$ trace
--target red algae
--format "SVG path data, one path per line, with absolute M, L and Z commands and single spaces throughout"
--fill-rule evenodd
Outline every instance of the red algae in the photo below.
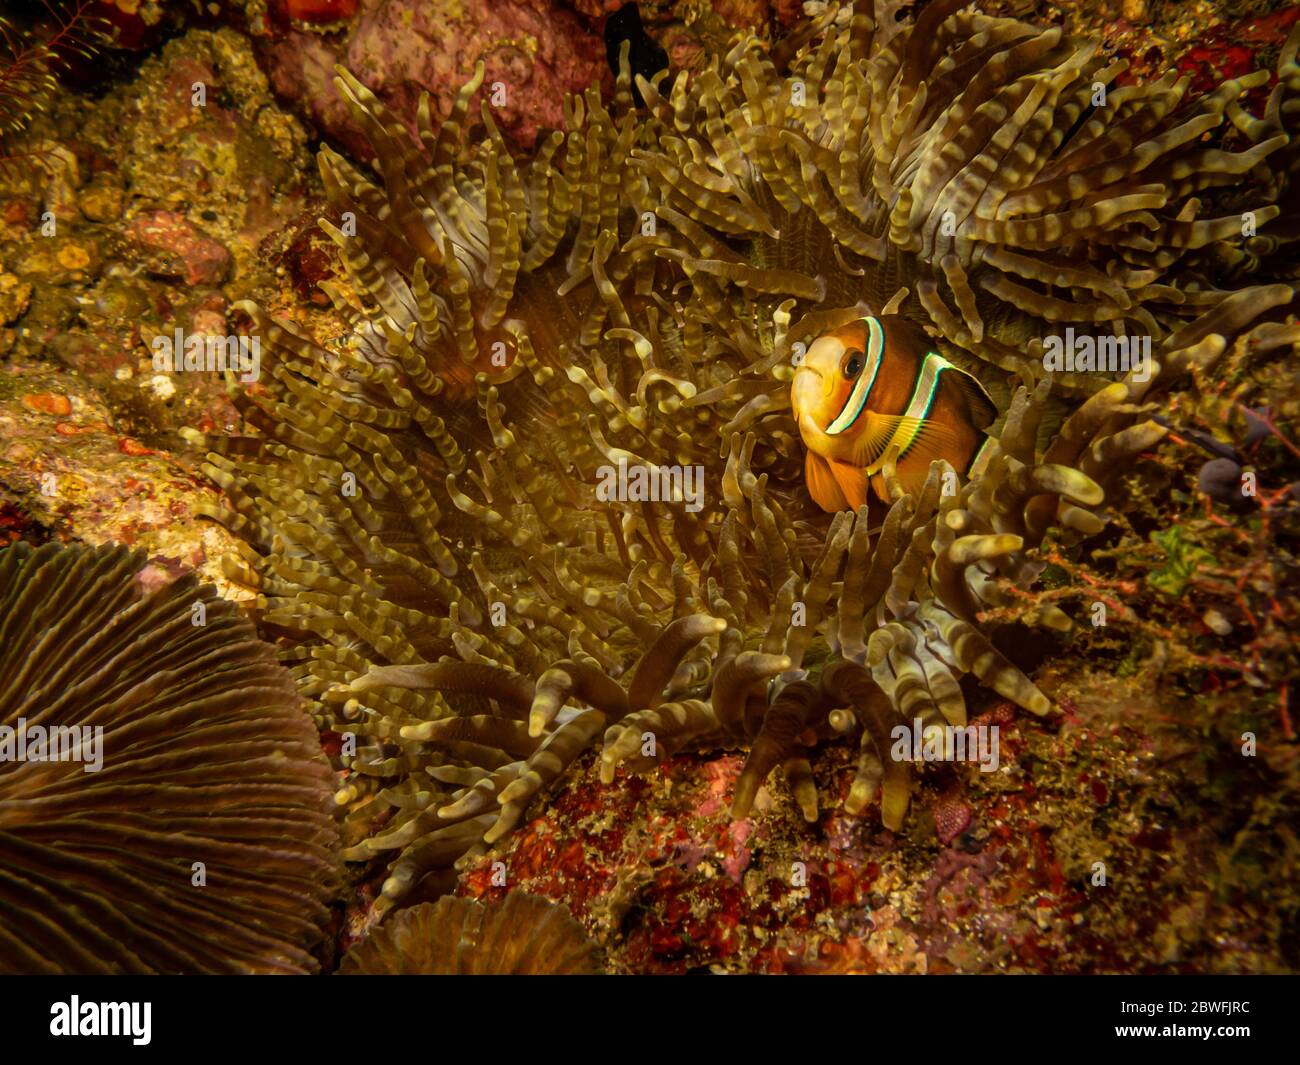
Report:
M 274 0 L 272 7 L 273 13 L 280 9 L 287 18 L 311 24 L 330 24 L 351 18 L 358 11 L 358 0 Z
M 1177 771 L 1151 762 L 1134 728 L 1088 728 L 1088 712 L 1075 696 L 1061 692 L 1064 717 L 1055 727 L 1021 726 L 1009 704 L 993 704 L 972 720 L 1001 727 L 1003 770 L 991 775 L 936 767 L 922 773 L 920 803 L 932 794 L 930 814 L 917 816 L 902 839 L 868 822 L 844 818 L 838 807 L 851 779 L 851 750 L 824 749 L 815 770 L 827 793 L 827 809 L 812 827 L 762 789 L 752 817 L 732 823 L 720 784 L 733 788 L 738 758 L 729 753 L 674 756 L 661 773 L 642 778 L 619 772 L 611 786 L 601 785 L 592 756 L 585 756 L 545 811 L 461 876 L 457 893 L 486 900 L 519 889 L 564 902 L 605 949 L 613 972 L 680 973 L 695 971 L 793 973 L 1135 971 L 1175 937 L 1189 962 L 1209 941 L 1190 935 L 1178 904 L 1209 871 L 1189 863 L 1202 829 L 1187 825 L 1177 835 L 1153 824 L 1124 836 L 1122 826 L 1151 820 L 1153 798 L 1175 786 Z M 1218 927 L 1234 927 L 1241 916 L 1228 906 L 1211 920 Z M 1168 863 L 1176 837 L 1185 840 L 1175 866 Z

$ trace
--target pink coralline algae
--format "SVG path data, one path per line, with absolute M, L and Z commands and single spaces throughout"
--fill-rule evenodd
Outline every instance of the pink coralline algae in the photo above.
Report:
M 412 129 L 421 93 L 427 91 L 437 115 L 447 116 L 457 92 L 482 58 L 487 69 L 479 98 L 491 104 L 493 120 L 508 138 L 524 150 L 532 147 L 540 129 L 563 127 L 562 101 L 566 92 L 581 92 L 594 83 L 613 88 L 602 36 L 570 9 L 550 0 L 362 0 L 358 13 L 336 33 L 321 35 L 291 26 L 262 44 L 262 61 L 278 94 L 306 109 L 317 128 L 363 159 L 371 157 L 368 143 L 338 95 L 332 81 L 336 63 L 347 67 Z
M 133 218 L 127 233 L 151 255 L 163 257 L 153 265 L 153 273 L 180 275 L 190 285 L 217 284 L 224 280 L 229 269 L 231 254 L 223 245 L 203 234 L 180 213 L 167 211 L 150 211 Z
M 964 803 L 955 801 L 942 801 L 936 805 L 933 811 L 937 837 L 942 844 L 947 845 L 963 833 L 970 825 L 972 818 L 971 808 Z
M 722 863 L 726 873 L 734 882 L 740 883 L 744 870 L 748 867 L 753 851 L 744 845 L 754 832 L 752 820 L 746 819 L 731 824 L 729 828 L 732 845 L 729 853 Z

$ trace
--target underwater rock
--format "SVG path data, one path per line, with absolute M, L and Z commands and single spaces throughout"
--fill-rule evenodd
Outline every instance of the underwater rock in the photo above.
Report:
M 88 282 L 96 276 L 103 264 L 104 259 L 100 241 L 87 235 L 52 236 L 29 244 L 14 262 L 14 271 L 26 280 L 57 286 Z
M 272 281 L 277 263 L 261 251 L 262 242 L 298 216 L 304 205 L 305 133 L 295 118 L 276 107 L 247 37 L 230 30 L 195 30 L 167 43 L 158 54 L 142 62 L 137 78 L 114 86 L 101 98 L 58 96 L 45 120 L 68 132 L 41 142 L 58 145 L 56 174 L 0 186 L 0 222 L 4 263 L 30 298 L 25 311 L 17 300 L 0 348 L 55 359 L 89 379 L 117 434 L 171 453 L 185 446 L 175 430 L 225 428 L 238 422 L 221 372 L 159 374 L 152 363 L 154 338 L 173 338 L 177 328 L 224 343 L 238 328 L 224 317 L 229 297 L 218 286 L 239 295 Z M 57 197 L 66 216 L 47 217 L 45 204 Z
M 278 192 L 277 207 L 291 215 L 302 192 L 307 136 L 299 121 L 273 101 L 266 76 L 258 68 L 249 39 L 230 29 L 214 31 L 194 30 L 172 41 L 142 64 L 139 78 L 113 92 L 88 118 L 86 136 L 101 145 L 124 144 L 127 150 L 118 150 L 121 177 L 141 210 L 212 211 L 223 225 L 211 235 L 226 242 L 247 223 L 246 215 L 259 206 L 251 193 L 263 181 Z M 234 246 L 237 275 L 256 269 L 255 257 Z
M 998 702 L 971 720 L 1000 726 L 1001 765 L 995 774 L 930 763 L 918 776 L 916 804 L 935 808 L 935 817 L 914 817 L 901 835 L 836 808 L 852 787 L 857 753 L 849 743 L 829 744 L 819 753 L 815 776 L 831 800 L 815 825 L 806 825 L 779 779 L 766 783 L 749 818 L 733 821 L 726 801 L 744 764 L 736 754 L 683 753 L 664 760 L 654 775 L 619 772 L 611 784 L 600 782 L 598 757 L 582 756 L 549 802 L 496 849 L 464 870 L 456 894 L 490 904 L 523 892 L 562 902 L 604 950 L 610 972 L 619 974 L 734 973 L 1062 973 L 1131 971 L 1155 953 L 1173 921 L 1169 915 L 1212 890 L 1220 875 L 1208 854 L 1233 840 L 1238 827 L 1231 811 L 1216 804 L 1213 778 L 1187 788 L 1186 748 L 1168 734 L 1153 740 L 1148 727 L 1180 700 L 1156 698 L 1146 677 L 1107 678 L 1073 658 L 1043 683 L 1066 712 L 1048 727 Z M 1286 926 L 1287 905 L 1251 912 L 1222 899 L 1203 909 L 1204 927 L 1184 928 L 1183 960 L 1191 971 L 1274 971 L 1285 963 L 1255 939 L 1260 917 L 1274 937 Z M 1179 803 L 1208 802 L 1205 815 L 1172 818 L 1167 796 L 1181 784 Z M 1112 876 L 1105 886 L 1095 883 L 1097 861 L 1104 861 Z M 1286 813 L 1278 810 L 1276 826 L 1285 834 Z
M 163 277 L 181 277 L 188 285 L 215 285 L 225 279 L 231 260 L 230 252 L 217 241 L 205 235 L 182 214 L 168 211 L 153 211 L 135 215 L 126 229 L 127 235 L 138 243 L 144 251 L 141 263 L 149 273 Z
M 1242 502 L 1241 476 L 1242 470 L 1238 463 L 1228 458 L 1217 458 L 1208 461 L 1201 466 L 1198 477 L 1198 484 L 1203 492 L 1215 499 L 1226 502 Z
M 26 528 L 43 530 L 45 535 L 95 544 L 109 542 L 136 545 L 153 558 L 194 569 L 229 599 L 246 599 L 248 595 L 225 579 L 218 560 L 236 545 L 224 530 L 195 520 L 196 509 L 214 504 L 216 492 L 199 477 L 192 459 L 148 447 L 118 426 L 107 402 L 81 374 L 66 367 L 13 358 L 0 366 L 0 506 L 7 506 Z
M 29 393 L 22 396 L 21 403 L 27 408 L 37 412 L 59 416 L 66 416 L 72 414 L 72 404 L 66 395 L 55 393 Z
M 566 5 L 592 24 L 596 24 L 620 11 L 629 7 L 638 7 L 642 16 L 655 9 L 673 7 L 673 0 L 643 0 L 639 4 L 629 0 L 566 0 Z
M 16 320 L 27 308 L 30 302 L 32 291 L 32 283 L 20 280 L 14 273 L 0 273 L 0 325 L 6 325 Z
M 294 20 L 316 26 L 328 26 L 349 19 L 356 14 L 358 7 L 358 0 L 270 0 L 270 14 L 273 21 L 279 17 Z
M 493 105 L 494 118 L 513 145 L 531 149 L 540 130 L 563 127 L 563 94 L 581 91 L 594 82 L 612 84 L 601 37 L 559 0 L 362 0 L 361 8 L 341 35 L 322 36 L 298 30 L 259 43 L 259 54 L 278 95 L 303 110 L 321 133 L 344 144 L 357 158 L 369 158 L 370 150 L 365 134 L 333 85 L 333 68 L 339 62 L 350 69 L 414 131 L 416 109 L 421 91 L 430 92 L 435 120 L 447 117 L 460 87 L 480 60 L 486 64 L 484 99 L 492 96 L 494 82 L 504 86 Z
M 81 191 L 78 200 L 78 205 L 87 219 L 94 222 L 109 223 L 117 221 L 123 213 L 126 200 L 125 190 L 119 182 L 106 175 L 100 175 L 91 180 Z

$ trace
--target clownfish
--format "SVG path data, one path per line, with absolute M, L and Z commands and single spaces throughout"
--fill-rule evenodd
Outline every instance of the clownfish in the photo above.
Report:
M 918 495 L 934 459 L 946 459 L 958 473 L 968 476 L 983 465 L 991 442 L 984 432 L 997 416 L 996 407 L 981 383 L 934 351 L 931 341 L 919 327 L 901 316 L 865 317 L 817 338 L 807 350 L 794 375 L 791 393 L 792 407 L 806 451 L 805 480 L 813 500 L 827 512 L 858 508 L 866 502 L 868 484 L 882 501 L 890 502 L 882 471 L 892 457 L 896 475 L 904 491 Z

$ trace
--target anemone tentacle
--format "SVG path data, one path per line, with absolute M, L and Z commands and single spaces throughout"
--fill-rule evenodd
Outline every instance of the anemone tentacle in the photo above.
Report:
M 817 816 L 807 749 L 823 739 L 861 733 L 863 751 L 848 807 L 859 813 L 879 797 L 884 823 L 897 829 L 907 813 L 909 772 L 882 747 L 896 723 L 964 724 L 963 674 L 1040 716 L 1051 706 L 1030 679 L 995 649 L 980 617 L 1035 581 L 1043 539 L 1082 539 L 1102 529 L 1119 475 L 1166 432 L 1149 414 L 1189 367 L 1209 368 L 1236 338 L 1269 329 L 1295 302 L 1282 254 L 1295 234 L 1276 217 L 1293 186 L 1300 78 L 1289 46 L 1264 119 L 1251 119 L 1239 100 L 1267 77 L 1255 73 L 1193 100 L 1184 78 L 1118 88 L 1122 68 L 1091 43 L 935 0 L 914 21 L 894 22 L 896 4 L 858 5 L 846 26 L 828 19 L 783 69 L 748 37 L 697 75 L 637 81 L 645 108 L 634 112 L 626 64 L 609 109 L 594 91 L 566 102 L 566 123 L 527 160 L 510 153 L 484 105 L 479 138 L 465 132 L 479 70 L 437 132 L 420 107 L 420 147 L 355 78 L 341 70 L 339 88 L 375 145 L 376 180 L 328 149 L 319 164 L 337 218 L 326 223 L 351 282 L 329 290 L 352 333 L 331 347 L 245 303 L 265 344 L 266 393 L 242 401 L 255 436 L 215 442 L 208 469 L 230 502 L 211 514 L 245 542 L 228 573 L 256 589 L 262 628 L 277 637 L 321 728 L 357 737 L 338 800 L 356 823 L 349 859 L 392 855 L 386 904 L 404 899 L 423 876 L 496 843 L 581 753 L 600 744 L 605 779 L 690 744 L 747 746 L 751 753 L 734 802 L 738 817 L 778 766 L 807 817 Z M 988 465 L 967 483 L 939 462 L 916 498 L 893 484 L 885 512 L 824 515 L 803 489 L 801 445 L 784 396 L 801 343 L 864 313 L 891 310 L 924 324 L 943 353 L 1000 385 L 1005 402 Z M 1043 337 L 1066 329 L 1150 336 L 1155 359 L 1149 375 L 1043 374 Z M 1242 238 L 1239 214 L 1212 217 L 1204 205 L 1225 186 L 1267 236 Z M 598 487 L 630 469 L 659 491 L 609 495 Z M 1068 632 L 1071 619 L 1047 607 L 1037 624 Z M 1206 147 L 1206 135 L 1228 126 L 1238 146 Z M 395 812 L 380 832 L 367 831 L 379 808 Z M 1061 393 L 1086 396 L 1061 420 Z

